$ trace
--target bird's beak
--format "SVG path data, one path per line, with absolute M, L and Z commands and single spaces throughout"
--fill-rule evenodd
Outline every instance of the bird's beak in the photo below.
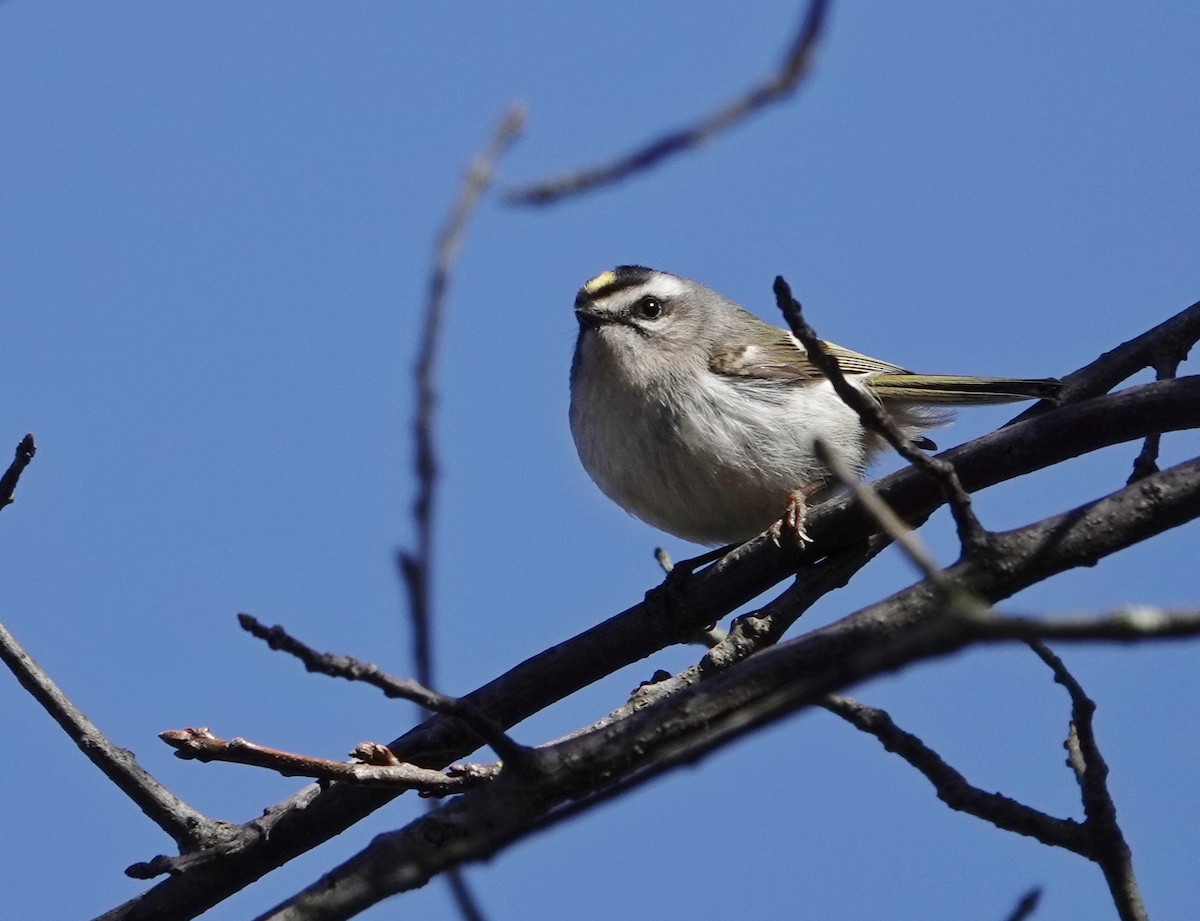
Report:
M 592 302 L 585 302 L 578 303 L 575 307 L 575 314 L 581 328 L 596 329 L 612 319 Z

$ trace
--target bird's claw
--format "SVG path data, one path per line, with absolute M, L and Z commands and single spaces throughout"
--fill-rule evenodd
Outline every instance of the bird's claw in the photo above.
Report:
M 785 535 L 790 538 L 790 542 L 802 552 L 813 540 L 804 527 L 807 513 L 807 498 L 815 487 L 804 487 L 790 491 L 782 517 L 768 528 L 767 535 L 777 547 L 782 548 Z

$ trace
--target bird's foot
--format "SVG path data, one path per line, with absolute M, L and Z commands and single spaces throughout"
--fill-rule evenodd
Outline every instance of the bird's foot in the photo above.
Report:
M 766 533 L 777 547 L 782 547 L 785 538 L 799 550 L 803 551 L 813 541 L 804 527 L 806 518 L 809 498 L 821 488 L 822 484 L 818 482 L 790 491 L 782 517 L 768 528 Z

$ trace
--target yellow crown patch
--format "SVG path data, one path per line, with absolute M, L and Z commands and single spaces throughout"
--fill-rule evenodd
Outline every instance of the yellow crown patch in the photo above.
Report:
M 590 296 L 594 296 L 600 291 L 616 282 L 617 278 L 615 273 L 610 270 L 602 273 L 589 280 L 584 286 L 584 291 Z

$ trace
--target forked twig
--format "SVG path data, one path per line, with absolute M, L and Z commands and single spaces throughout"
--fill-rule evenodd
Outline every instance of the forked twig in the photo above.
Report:
M 396 678 L 376 666 L 351 657 L 319 652 L 292 636 L 281 626 L 266 627 L 250 614 L 238 614 L 239 625 L 252 635 L 266 642 L 272 648 L 289 654 L 301 661 L 308 671 L 370 685 L 382 691 L 387 697 L 409 700 L 431 711 L 454 716 L 462 720 L 508 764 L 516 769 L 528 767 L 535 756 L 534 751 L 512 740 L 495 721 L 486 716 L 464 699 L 441 694 L 412 679 Z
M 1122 921 L 1145 921 L 1147 915 L 1133 869 L 1131 852 L 1117 821 L 1115 804 L 1108 788 L 1108 766 L 1100 751 L 1094 730 L 1094 715 L 1096 706 L 1060 658 L 1040 640 L 1031 640 L 1028 645 L 1052 671 L 1055 681 L 1066 689 L 1071 701 L 1071 722 L 1065 747 L 1079 786 L 1086 819 L 1084 826 L 1091 845 L 1091 857 L 1101 868 Z
M 1056 818 L 1003 795 L 985 791 L 971 784 L 918 737 L 900 728 L 885 711 L 865 705 L 853 698 L 839 695 L 829 695 L 819 703 L 822 707 L 879 740 L 885 749 L 898 755 L 919 771 L 934 786 L 937 796 L 951 808 L 974 816 L 1005 830 L 1032 837 L 1045 844 L 1064 848 L 1089 857 L 1090 844 L 1082 824 L 1072 819 Z
M 818 459 L 842 485 L 846 487 L 874 518 L 881 528 L 905 553 L 919 570 L 931 581 L 945 588 L 945 577 L 942 569 L 913 531 L 871 487 L 854 474 L 847 466 L 838 452 L 822 439 L 814 441 L 814 450 Z
M 1150 433 L 1144 440 L 1142 448 L 1134 461 L 1127 483 L 1132 483 L 1158 471 L 1158 460 L 1161 444 L 1162 433 Z M 1153 364 L 1157 380 L 1168 380 L 1176 377 L 1179 366 L 1185 358 L 1190 348 L 1169 344 L 1164 347 L 1164 353 L 1157 357 Z

